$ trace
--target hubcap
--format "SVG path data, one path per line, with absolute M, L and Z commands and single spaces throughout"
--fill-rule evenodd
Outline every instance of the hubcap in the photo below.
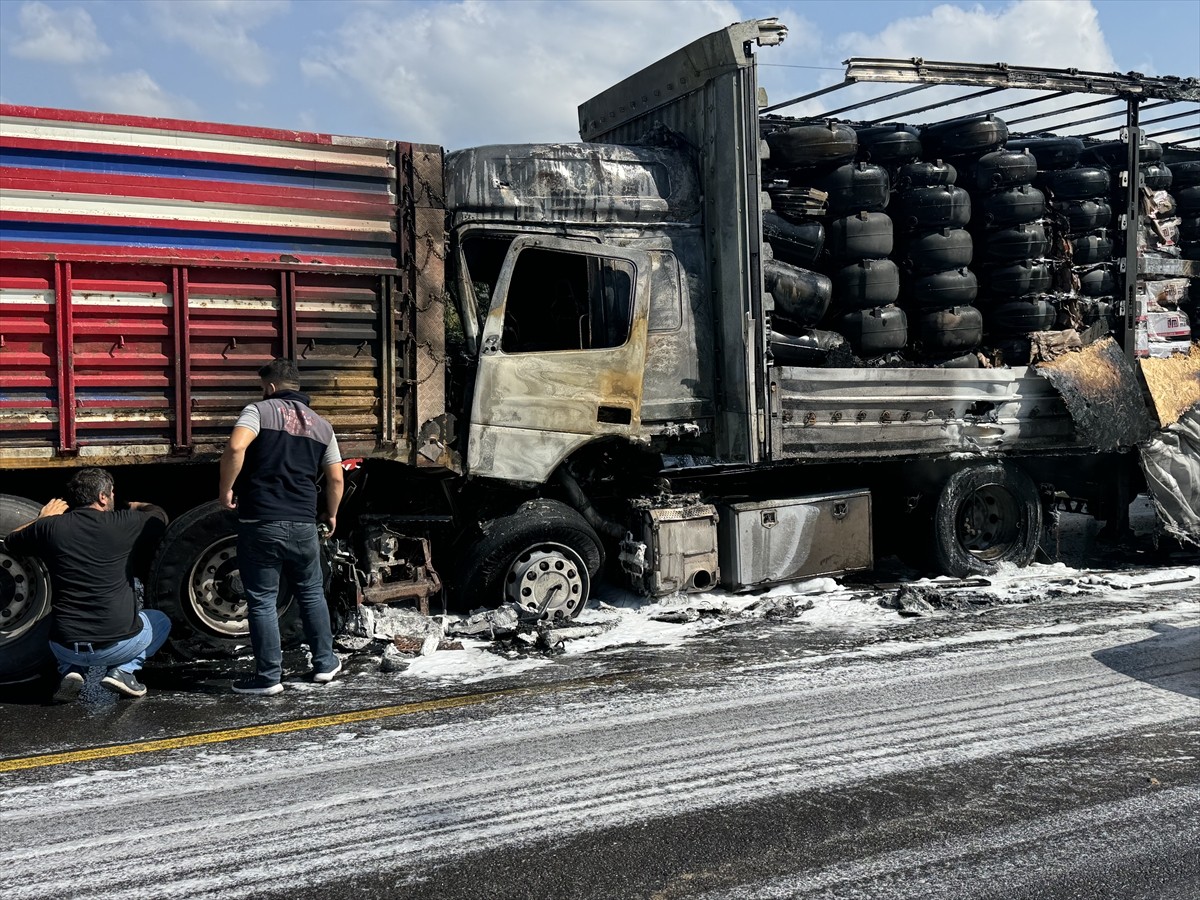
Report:
M 236 556 L 236 537 L 231 535 L 220 539 L 197 556 L 188 580 L 189 598 L 193 612 L 203 625 L 219 634 L 231 637 L 248 636 L 247 606 Z
M 1010 491 L 998 484 L 988 484 L 980 487 L 962 501 L 959 507 L 957 519 L 958 538 L 963 548 L 977 558 L 988 562 L 1004 558 L 1018 542 L 1021 517 L 1016 499 Z
M 526 616 L 542 620 L 576 617 L 582 609 L 588 595 L 589 581 L 587 570 L 579 554 L 568 546 L 555 543 L 545 543 L 527 549 L 512 563 L 506 578 L 506 597 L 518 604 Z
M 47 612 L 45 600 L 48 594 L 46 588 L 44 570 L 36 560 L 13 556 L 0 549 L 0 645 L 21 635 Z

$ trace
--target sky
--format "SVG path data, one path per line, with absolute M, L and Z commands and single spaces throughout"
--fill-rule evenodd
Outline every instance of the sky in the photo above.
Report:
M 987 0 L 973 3 L 912 0 L 519 0 L 0 0 L 0 100 L 9 103 L 173 117 L 398 139 L 456 148 L 493 143 L 578 140 L 577 104 L 697 37 L 738 20 L 776 16 L 790 28 L 784 45 L 760 51 L 760 81 L 774 103 L 842 80 L 846 57 L 902 57 L 1200 77 L 1200 0 Z M 817 114 L 828 108 L 819 101 L 787 110 L 790 114 Z

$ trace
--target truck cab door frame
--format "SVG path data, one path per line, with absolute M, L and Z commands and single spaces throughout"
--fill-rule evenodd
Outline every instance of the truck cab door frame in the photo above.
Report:
M 468 443 L 468 473 L 526 483 L 544 483 L 573 451 L 597 438 L 612 437 L 639 440 L 648 327 L 651 262 L 647 252 L 581 240 L 541 235 L 517 237 L 509 248 L 481 334 Z

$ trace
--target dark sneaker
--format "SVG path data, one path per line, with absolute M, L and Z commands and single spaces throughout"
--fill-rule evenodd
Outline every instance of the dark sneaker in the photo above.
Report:
M 53 696 L 54 703 L 68 703 L 74 701 L 79 695 L 85 683 L 85 677 L 80 672 L 68 672 L 63 677 L 57 690 Z
M 136 698 L 144 696 L 147 692 L 146 686 L 138 681 L 134 674 L 113 668 L 108 670 L 106 674 L 101 681 L 102 685 L 115 693 L 130 697 Z
M 314 683 L 325 684 L 332 682 L 337 675 L 342 671 L 342 666 L 340 660 L 332 670 L 325 672 L 313 672 L 312 679 Z
M 235 693 L 257 695 L 273 695 L 281 692 L 285 689 L 282 683 L 275 681 L 271 681 L 258 674 L 250 678 L 234 682 L 232 689 Z

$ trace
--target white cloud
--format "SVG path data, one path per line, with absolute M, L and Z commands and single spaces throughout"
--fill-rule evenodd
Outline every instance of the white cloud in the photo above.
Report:
M 11 45 L 11 51 L 16 57 L 58 64 L 77 64 L 96 61 L 109 55 L 111 50 L 100 38 L 94 21 L 85 9 L 78 7 L 54 9 L 41 2 L 27 2 L 22 5 L 18 14 L 20 33 Z
M 76 78 L 76 89 L 81 97 L 101 111 L 119 113 L 163 117 L 195 117 L 199 110 L 191 100 L 172 95 L 162 89 L 148 73 L 141 69 L 127 72 Z
M 152 24 L 164 38 L 182 43 L 215 65 L 223 76 L 258 88 L 266 84 L 272 79 L 273 68 L 269 53 L 252 37 L 251 32 L 289 9 L 288 0 L 173 0 L 155 0 L 150 7 Z
M 613 83 L 701 35 L 740 19 L 736 6 L 726 0 L 698 0 L 686 3 L 651 0 L 636 3 L 594 0 L 554 4 L 521 1 L 467 0 L 429 5 L 376 3 L 351 6 L 343 24 L 324 44 L 310 49 L 301 60 L 301 72 L 312 81 L 331 85 L 356 100 L 383 108 L 378 126 L 398 138 L 458 147 L 483 143 L 578 140 L 577 105 Z

